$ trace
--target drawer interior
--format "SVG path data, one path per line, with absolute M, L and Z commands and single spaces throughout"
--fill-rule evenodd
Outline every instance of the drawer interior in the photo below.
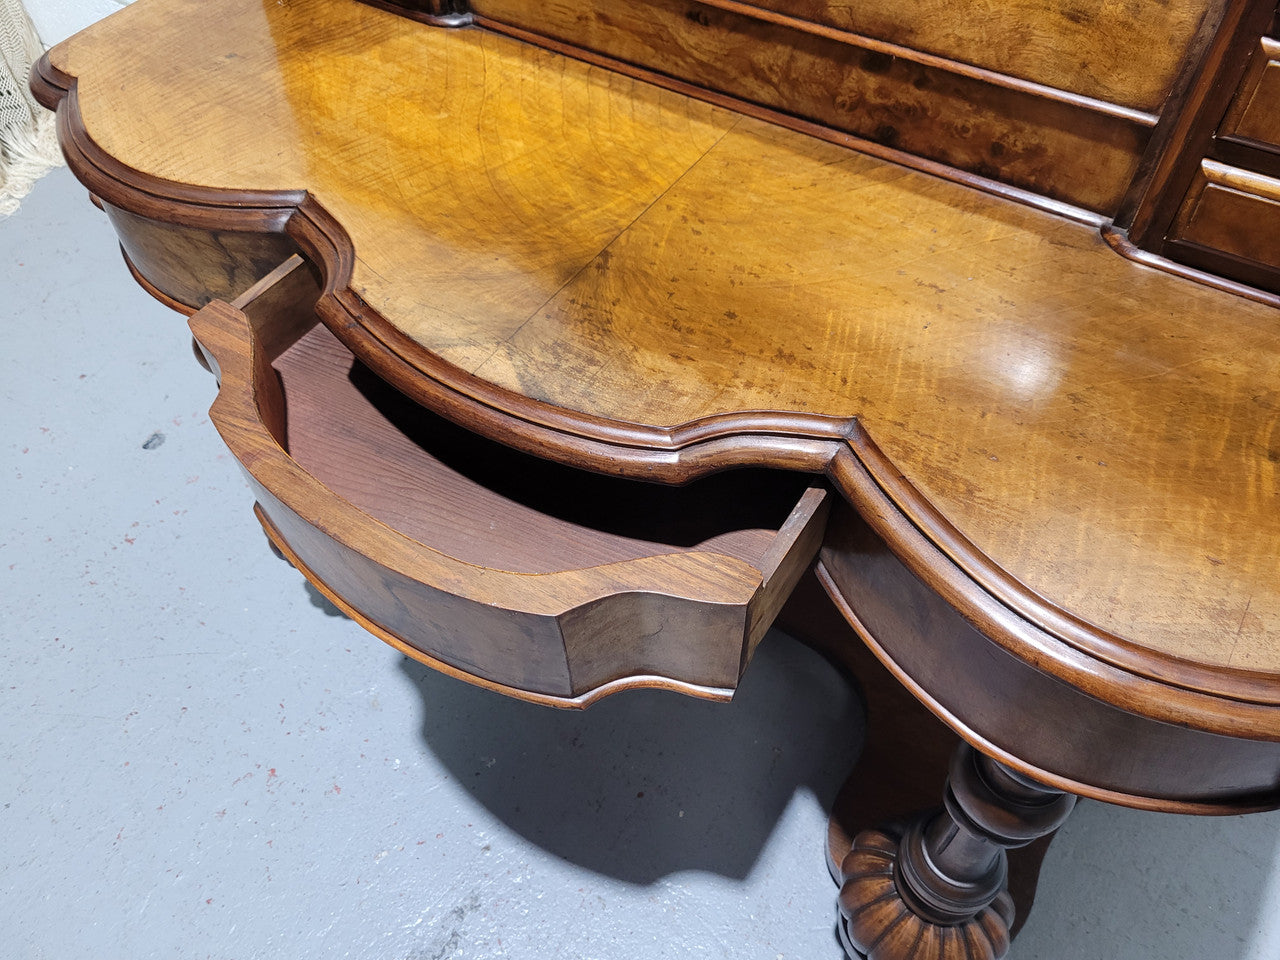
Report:
M 408 655 L 458 676 L 525 699 L 576 707 L 635 686 L 657 686 L 715 699 L 729 698 L 764 633 L 819 547 L 830 503 L 824 482 L 803 474 L 762 470 L 732 470 L 676 488 L 593 473 L 539 459 L 474 435 L 408 400 L 368 369 L 316 317 L 317 278 L 308 265 L 295 255 L 230 304 L 214 301 L 190 318 L 201 355 L 220 380 L 210 417 L 249 476 L 267 534 L 309 579 L 365 627 Z
M 746 469 L 712 475 L 679 488 L 595 474 L 539 459 L 470 433 L 410 401 L 363 366 L 327 328 L 317 323 L 273 361 L 285 396 L 284 437 L 276 437 L 300 465 L 336 493 L 371 516 L 426 545 L 464 562 L 519 573 L 542 574 L 665 554 L 694 551 L 723 553 L 759 568 L 781 528 L 813 480 L 803 474 Z

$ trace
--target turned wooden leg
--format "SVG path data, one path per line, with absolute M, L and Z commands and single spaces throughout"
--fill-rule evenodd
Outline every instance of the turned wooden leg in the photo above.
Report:
M 859 833 L 840 867 L 840 907 L 842 936 L 850 956 L 872 960 L 1001 960 L 1008 951 L 1015 907 L 1007 891 L 1007 850 L 1027 844 L 1056 830 L 1072 811 L 1076 797 L 1040 785 L 963 744 L 953 754 L 943 807 L 903 825 Z

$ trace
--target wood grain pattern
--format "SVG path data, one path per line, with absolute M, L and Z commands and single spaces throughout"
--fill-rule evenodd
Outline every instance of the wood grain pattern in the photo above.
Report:
M 105 203 L 103 207 L 120 240 L 122 249 L 132 269 L 143 276 L 161 294 L 189 308 L 199 308 L 212 299 L 233 299 L 297 250 L 289 237 L 281 234 L 204 229 L 158 222 Z
M 259 5 L 238 0 L 238 13 L 192 0 L 134 6 L 102 23 L 100 42 L 107 46 L 142 35 L 155 62 L 145 68 L 122 62 L 119 77 L 94 68 L 78 88 L 86 126 L 103 152 L 164 179 L 236 190 L 307 188 L 349 232 L 383 223 L 414 231 L 427 211 L 435 222 L 415 240 L 416 275 L 411 280 L 396 262 L 406 251 L 394 237 L 362 237 L 353 288 L 378 309 L 396 314 L 419 284 L 451 291 L 455 302 L 444 306 L 452 347 L 442 355 L 465 366 L 484 358 L 493 322 L 513 330 L 719 138 L 735 119 L 727 112 L 577 65 L 533 48 L 472 31 L 435 31 L 358 3 Z M 64 46 L 57 65 L 76 76 L 80 57 L 101 67 L 101 59 L 82 34 Z M 250 115 L 255 125 L 253 150 L 226 150 L 225 145 Z M 133 121 L 110 106 L 121 87 L 139 97 Z M 395 130 L 399 143 L 371 151 L 366 138 L 377 129 Z M 171 95 L 175 88 L 202 89 L 213 109 Z M 524 229 L 512 231 L 504 219 L 485 221 L 488 209 L 508 209 Z M 176 152 L 162 131 L 188 129 L 186 148 Z M 320 183 L 359 185 L 346 199 Z M 479 339 L 468 334 L 472 314 L 484 317 Z M 386 73 L 366 69 L 369 56 L 392 68 Z M 91 94 L 98 84 L 113 93 L 100 99 Z M 216 54 L 207 45 L 218 36 Z
M 1172 228 L 1171 241 L 1183 240 L 1220 251 L 1241 259 L 1273 268 L 1278 274 L 1266 287 L 1280 290 L 1280 180 L 1206 160 Z
M 1140 808 L 1187 813 L 1243 812 L 1280 806 L 1280 743 L 1275 742 L 1276 706 L 1223 708 L 1231 714 L 1232 736 L 1217 736 L 1188 728 L 1187 721 L 1201 710 L 1205 696 L 1168 688 L 1159 720 L 1134 712 L 1138 691 L 1125 695 L 1115 669 L 1087 658 L 1074 660 L 1075 677 L 1063 682 L 990 642 L 887 549 L 882 539 L 848 507 L 837 504 L 820 559 L 819 576 L 850 624 L 899 680 L 970 744 L 1042 783 L 1078 795 Z M 1041 658 L 1071 658 L 1054 637 L 1041 638 Z M 1105 701 L 1085 692 L 1106 687 Z M 1243 738 L 1270 736 L 1271 742 Z
M 945 186 L 809 143 L 772 151 L 781 135 L 761 130 L 759 142 L 729 137 L 607 252 L 608 270 L 587 271 L 505 343 L 477 373 L 495 382 L 531 393 L 554 381 L 556 403 L 608 416 L 669 424 L 713 412 L 721 383 L 733 382 L 735 404 L 854 415 L 901 472 L 970 540 L 1022 583 L 1095 624 L 1177 656 L 1270 670 L 1276 601 L 1275 397 L 1256 385 L 1275 382 L 1279 360 L 1275 314 L 1106 256 L 1096 235 L 1020 211 L 949 196 Z M 852 194 L 858 197 L 857 218 L 823 217 Z M 1213 424 L 1199 454 L 1188 423 Z M 1193 617 L 1182 600 L 1188 590 L 1207 604 Z M 1099 571 L 1121 569 L 1135 577 L 1099 583 Z
M 1259 35 L 1264 33 L 1276 15 L 1274 5 L 1258 0 L 1228 0 L 1215 30 L 1202 32 L 1203 55 L 1191 59 L 1183 81 L 1173 90 L 1178 109 L 1168 111 L 1155 133 L 1138 177 L 1116 220 L 1138 249 L 1158 250 L 1202 158 L 1210 151 L 1215 133 L 1245 71 L 1250 53 L 1257 47 Z
M 320 585 L 404 647 L 518 694 L 584 701 L 620 683 L 675 686 L 720 697 L 734 687 L 755 643 L 818 547 L 826 493 L 798 475 L 749 473 L 712 477 L 679 491 L 586 474 L 530 459 L 459 431 L 370 378 L 323 326 L 302 330 L 294 311 L 279 312 L 272 290 L 310 276 L 297 258 L 241 300 L 242 310 L 216 301 L 191 318 L 192 328 L 221 384 L 211 418 L 249 475 L 272 533 Z M 280 324 L 302 335 L 269 366 Z
M 409 643 L 350 604 L 305 563 L 261 505 L 257 504 L 253 510 L 270 542 L 283 558 L 300 571 L 330 602 L 364 629 L 404 654 L 446 675 L 498 693 L 538 704 L 565 709 L 582 709 L 604 697 L 630 689 L 662 688 L 713 701 L 728 701 L 734 691 L 713 687 L 701 687 L 656 676 L 628 676 L 613 680 L 573 697 L 537 693 L 525 688 L 515 687 L 494 681 L 440 659 Z M 311 534 L 300 527 L 299 533 L 305 541 Z
M 1187 0 L 1139 6 L 1109 3 L 1104 0 L 1014 0 L 994 6 L 974 4 L 960 11 L 950 0 L 909 0 L 887 4 L 875 0 L 751 0 L 756 6 L 839 27 L 1094 97 L 1149 110 L 1158 110 L 1183 64 L 1183 58 L 1202 18 L 1216 20 L 1224 3 Z
M 1279 360 L 1275 311 L 1118 259 L 1094 231 L 478 31 L 435 31 L 357 4 L 243 5 L 142 1 L 52 55 L 55 68 L 76 76 L 84 127 L 104 150 L 143 175 L 225 191 L 308 191 L 289 227 L 317 238 L 316 209 L 340 224 L 348 245 L 319 258 L 330 293 L 319 306 L 327 321 L 380 376 L 469 427 L 595 469 L 675 480 L 747 460 L 814 470 L 831 461 L 856 418 L 884 455 L 874 469 L 899 502 L 913 489 L 933 512 L 913 510 L 910 521 L 953 554 L 976 589 L 1045 624 L 1065 609 L 1075 621 L 1058 632 L 1142 675 L 1188 675 L 1217 694 L 1275 700 L 1277 600 L 1276 379 Z M 101 52 L 130 39 L 148 70 L 116 68 Z M 221 106 L 189 131 L 205 91 Z M 268 118 L 248 144 L 239 114 Z M 1034 652 L 1034 630 L 1006 639 Z M 181 56 L 199 36 L 202 55 Z
M 1219 136 L 1232 136 L 1265 144 L 1280 150 L 1280 41 L 1265 37 L 1260 40 L 1251 60 L 1249 69 L 1219 131 Z
M 56 69 L 92 74 L 77 90 L 87 132 L 122 163 L 154 177 L 237 191 L 308 191 L 342 226 L 357 252 L 349 278 L 325 277 L 339 291 L 321 305 L 344 340 L 366 337 L 363 358 L 403 369 L 397 385 L 425 396 L 447 379 L 461 420 L 491 417 L 484 429 L 559 457 L 557 444 L 604 444 L 593 465 L 648 471 L 666 464 L 668 480 L 757 455 L 815 469 L 854 416 L 930 504 L 1013 581 L 1142 650 L 1254 674 L 1263 688 L 1276 668 L 1275 396 L 1256 386 L 1276 380 L 1276 313 L 1117 259 L 1092 231 L 476 31 L 433 31 L 359 5 L 325 4 L 307 12 L 267 5 L 188 30 L 178 19 L 210 17 L 205 4 L 141 3 L 53 54 Z M 176 81 L 271 121 L 241 151 L 219 148 L 241 124 L 199 124 L 193 136 L 167 136 L 198 108 L 171 88 Z M 116 76 L 95 52 L 132 36 L 154 37 L 137 54 L 156 62 L 156 79 Z M 378 114 L 396 86 L 437 94 L 401 124 Z M 388 65 L 377 89 L 361 60 L 337 51 L 378 49 Z M 679 460 L 681 450 L 703 436 L 722 436 L 706 461 Z M 218 56 L 174 58 L 193 35 Z M 366 141 L 376 127 L 405 138 L 372 151 Z M 769 423 L 748 445 L 744 428 Z M 566 128 L 568 103 L 583 120 Z M 778 410 L 775 420 L 741 411 Z
M 518 0 L 487 0 L 475 8 L 479 21 L 496 28 L 507 24 L 833 127 L 867 139 L 1097 211 L 1114 211 L 1136 168 L 1155 117 L 1100 111 L 1074 101 L 992 81 L 958 65 L 951 70 L 931 59 L 912 58 L 909 51 L 888 52 L 871 45 L 835 39 L 743 14 L 737 4 L 731 9 L 676 0 L 652 0 L 639 4 L 615 0 L 601 0 L 587 7 L 563 0 L 531 6 Z

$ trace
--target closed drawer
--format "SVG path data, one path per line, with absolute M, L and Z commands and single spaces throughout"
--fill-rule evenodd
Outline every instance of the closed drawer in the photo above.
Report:
M 760 637 L 819 547 L 828 504 L 826 488 L 803 474 L 736 470 L 673 488 L 587 473 L 516 452 L 470 433 L 412 403 L 369 372 L 313 315 L 314 288 L 305 265 L 296 258 L 233 305 L 215 301 L 191 318 L 192 332 L 221 384 L 210 417 L 256 486 L 259 516 L 272 539 L 310 580 L 363 625 L 416 659 L 518 696 L 576 706 L 628 685 L 667 686 L 710 698 L 728 698 Z
M 1175 221 L 1165 250 L 1170 256 L 1265 289 L 1280 290 L 1280 180 L 1210 160 L 1204 160 Z
M 1280 42 L 1264 37 L 1255 51 L 1238 93 L 1231 105 L 1218 131 L 1218 137 L 1248 142 L 1280 151 Z

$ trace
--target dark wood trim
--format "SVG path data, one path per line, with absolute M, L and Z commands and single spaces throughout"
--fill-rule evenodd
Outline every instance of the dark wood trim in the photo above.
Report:
M 400 332 L 347 288 L 321 299 L 321 317 L 362 362 L 417 402 L 491 439 L 579 467 L 665 483 L 683 483 L 717 470 L 754 464 L 813 473 L 820 473 L 853 423 L 850 419 L 770 410 L 746 411 L 710 416 L 667 428 L 613 420 L 568 410 L 502 389 L 445 361 Z
M 46 52 L 33 66 L 29 75 L 29 86 L 37 101 L 47 109 L 54 111 L 73 85 L 75 79 L 53 66 Z
M 1235 281 L 1219 275 L 1202 270 L 1139 247 L 1130 240 L 1126 231 L 1114 225 L 1103 227 L 1102 236 L 1111 248 L 1124 257 L 1147 266 L 1183 277 L 1191 281 L 1274 307 L 1280 307 L 1280 295 Z
M 704 5 L 845 44 L 1011 90 L 1148 127 L 1155 127 L 1160 117 L 1154 114 L 980 67 L 842 29 L 821 24 L 735 0 L 696 0 Z
M 1175 152 L 1182 147 L 1174 138 L 1182 115 L 1181 105 L 1189 103 L 1200 77 L 1200 67 L 1208 49 L 1213 43 L 1218 29 L 1227 15 L 1225 8 L 1222 17 L 1214 21 L 1207 14 L 1203 16 L 1192 41 L 1188 48 L 1162 111 L 1161 121 L 1153 132 L 1134 177 L 1116 213 L 1116 221 L 1127 225 L 1131 223 L 1148 191 L 1151 182 L 1163 158 L 1171 151 Z
M 1280 267 L 1248 259 L 1190 240 L 1178 238 L 1164 241 L 1162 252 L 1167 256 L 1175 256 L 1195 268 L 1234 277 L 1252 286 L 1280 296 Z
M 1109 789 L 1054 773 L 1020 758 L 974 730 L 964 719 L 949 709 L 898 665 L 863 622 L 845 598 L 821 561 L 816 568 L 817 578 L 843 617 L 891 675 L 934 715 L 964 740 L 980 751 L 1022 774 L 1048 786 L 1086 798 L 1147 811 L 1197 815 L 1232 815 L 1271 810 L 1280 807 L 1280 790 L 1252 793 L 1221 801 L 1204 802 L 1152 797 Z M 1092 699 L 1081 692 L 1082 700 Z
M 1213 134 L 1229 105 L 1247 65 L 1248 55 L 1274 15 L 1274 7 L 1256 0 L 1231 0 L 1197 70 L 1185 72 L 1192 78 L 1184 93 L 1172 100 L 1167 109 L 1170 122 L 1159 126 L 1150 148 L 1153 159 L 1144 165 L 1151 174 L 1135 179 L 1140 188 L 1132 193 L 1115 220 L 1137 247 L 1156 250 L 1175 215 L 1202 157 L 1209 152 Z
M 182 302 L 159 290 L 145 275 L 138 270 L 121 245 L 121 255 L 132 277 L 144 291 L 165 306 L 181 314 L 189 316 L 199 308 Z
M 1074 647 L 1128 672 L 1193 691 L 1261 704 L 1280 704 L 1275 674 L 1229 668 L 1211 668 L 1167 654 L 1158 653 L 1121 638 L 1074 615 L 1027 587 L 990 559 L 952 525 L 887 458 L 868 435 L 859 428 L 850 436 L 850 447 L 866 471 L 899 512 L 928 537 L 960 570 L 1024 619 Z M 828 472 L 837 469 L 834 461 Z
M 169 181 L 134 170 L 106 152 L 92 138 L 84 125 L 76 86 L 74 82 L 56 111 L 58 136 L 69 165 L 82 184 L 105 203 L 122 207 L 139 216 L 211 229 L 234 229 L 245 232 L 281 233 L 293 212 L 307 197 L 306 191 L 228 190 Z M 117 204 L 112 197 L 124 188 L 130 202 Z
M 827 466 L 829 480 L 909 570 L 986 637 L 1039 670 L 1150 718 L 1231 736 L 1280 741 L 1280 697 L 1273 673 L 1206 667 L 1141 647 L 1077 618 L 1027 588 L 965 540 L 863 435 L 856 438 Z
M 954 182 L 1080 223 L 1100 227 L 1110 219 L 1106 215 L 1056 199 L 833 129 L 805 119 L 688 83 L 677 78 L 609 57 L 476 14 L 476 25 L 578 60 L 718 106 L 921 172 Z
M 1213 142 L 1209 154 L 1211 158 L 1230 165 L 1240 167 L 1270 176 L 1280 178 L 1280 147 L 1240 136 L 1230 135 L 1216 137 Z
M 669 427 L 621 422 L 570 411 L 498 387 L 445 361 L 397 329 L 348 287 L 355 256 L 352 244 L 343 227 L 310 196 L 300 203 L 286 230 L 323 269 L 324 287 L 318 308 L 321 318 L 360 360 L 383 379 L 425 407 L 488 438 L 543 457 L 600 472 L 666 483 L 683 483 L 715 471 L 751 463 L 820 474 L 853 424 L 848 418 L 781 411 L 752 411 L 714 416 Z

